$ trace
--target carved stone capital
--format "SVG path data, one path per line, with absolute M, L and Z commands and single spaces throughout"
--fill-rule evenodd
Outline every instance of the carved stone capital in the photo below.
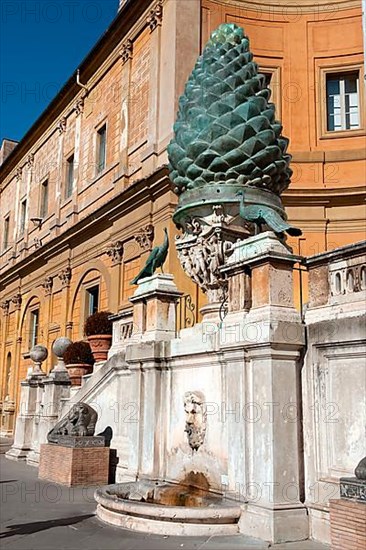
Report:
M 22 167 L 18 167 L 16 171 L 16 177 L 17 181 L 20 181 L 22 177 Z
M 59 121 L 57 127 L 58 130 L 60 135 L 63 134 L 66 130 L 66 124 L 67 122 L 66 117 L 62 117 Z
M 4 300 L 4 301 L 0 303 L 0 307 L 1 307 L 3 311 L 3 315 L 6 316 L 9 314 L 10 300 Z
M 147 225 L 141 229 L 139 231 L 135 237 L 136 242 L 138 243 L 143 250 L 148 250 L 150 249 L 154 239 L 154 226 L 151 224 Z
M 78 116 L 83 113 L 84 109 L 84 97 L 83 99 L 82 97 L 78 99 L 75 104 L 75 110 L 76 116 Z
M 62 288 L 65 288 L 70 286 L 71 276 L 72 276 L 72 272 L 70 267 L 67 267 L 60 272 L 59 277 L 59 278 L 61 282 Z
M 43 282 L 41 285 L 42 286 L 44 290 L 45 296 L 47 296 L 51 295 L 53 286 L 53 278 L 51 277 L 47 277 Z
M 157 4 L 151 9 L 149 15 L 147 19 L 147 24 L 148 24 L 150 28 L 150 32 L 152 32 L 159 26 L 161 26 L 163 17 L 163 2 L 162 0 L 158 0 Z
M 122 46 L 120 53 L 122 64 L 125 64 L 128 60 L 132 59 L 133 49 L 133 43 L 131 39 L 128 39 Z
M 18 293 L 12 297 L 11 300 L 13 304 L 14 302 L 15 308 L 16 310 L 20 310 L 22 302 L 22 295 L 19 293 Z
M 110 244 L 109 248 L 106 250 L 106 254 L 111 258 L 113 266 L 114 265 L 122 262 L 123 254 L 124 249 L 122 241 L 117 241 L 115 242 Z

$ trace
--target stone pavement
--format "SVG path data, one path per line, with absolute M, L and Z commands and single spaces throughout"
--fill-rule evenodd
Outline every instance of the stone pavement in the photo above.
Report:
M 239 535 L 234 536 L 194 537 L 166 537 L 126 531 L 101 523 L 94 515 L 96 506 L 93 496 L 94 488 L 68 488 L 37 479 L 38 470 L 25 464 L 7 460 L 2 453 L 0 459 L 0 497 L 1 501 L 0 544 L 1 550 L 62 550 L 170 550 L 260 550 L 270 548 L 276 550 L 325 550 L 329 547 L 310 541 L 270 546 L 270 544 Z

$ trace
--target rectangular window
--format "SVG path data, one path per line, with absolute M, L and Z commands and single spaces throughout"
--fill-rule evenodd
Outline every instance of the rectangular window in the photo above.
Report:
M 106 126 L 105 124 L 98 130 L 97 135 L 97 173 L 99 173 L 103 171 L 106 165 Z
M 10 220 L 10 216 L 7 216 L 4 221 L 4 227 L 3 246 L 3 250 L 6 250 L 8 246 L 9 242 L 9 236 Z
M 42 219 L 47 217 L 48 211 L 48 180 L 47 180 L 42 183 L 41 188 L 41 193 L 40 212 L 40 216 Z
M 19 236 L 21 236 L 24 234 L 25 228 L 26 217 L 27 209 L 27 200 L 25 199 L 21 202 L 20 211 L 20 215 L 19 232 Z
M 30 312 L 30 332 L 29 345 L 30 349 L 37 344 L 38 339 L 39 317 L 39 309 L 37 309 Z
M 354 72 L 340 73 L 330 73 L 326 75 L 326 89 L 327 111 L 327 130 L 332 132 L 335 131 L 356 129 L 360 128 L 360 105 L 359 82 L 359 71 Z
M 73 190 L 74 172 L 74 156 L 73 154 L 67 159 L 66 164 L 66 183 L 65 194 L 65 198 L 69 198 L 72 194 Z
M 86 312 L 87 316 L 91 315 L 97 312 L 98 311 L 99 303 L 99 286 L 97 285 L 86 290 Z

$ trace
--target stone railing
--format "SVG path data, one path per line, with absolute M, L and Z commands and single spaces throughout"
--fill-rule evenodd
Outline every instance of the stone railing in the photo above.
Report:
M 353 244 L 335 250 L 307 258 L 306 263 L 309 273 L 309 307 L 311 308 L 326 305 L 332 305 L 360 301 L 362 298 L 361 294 L 366 291 L 366 241 Z
M 110 317 L 113 323 L 112 345 L 109 351 L 109 357 L 125 349 L 126 343 L 131 339 L 133 331 L 133 315 L 132 308 L 130 308 Z

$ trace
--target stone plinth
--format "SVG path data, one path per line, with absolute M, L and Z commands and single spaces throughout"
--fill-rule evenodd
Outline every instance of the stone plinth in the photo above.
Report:
M 33 425 L 36 412 L 36 405 L 38 389 L 38 380 L 30 378 L 21 383 L 20 408 L 16 423 L 14 441 L 13 445 L 10 450 L 6 453 L 6 457 L 13 460 L 25 460 L 27 456 L 32 448 L 33 439 Z
M 60 445 L 50 444 L 43 444 L 41 447 L 39 469 L 39 478 L 67 486 L 88 485 L 95 485 L 108 483 L 110 449 L 107 447 L 68 447 Z
M 151 277 L 147 277 L 139 282 L 138 287 L 134 294 L 130 299 L 133 304 L 133 337 L 145 341 L 154 341 L 169 340 L 175 337 L 176 333 L 176 304 L 182 293 L 179 292 L 173 280 L 173 276 L 169 274 L 155 274 Z
M 330 500 L 330 513 L 331 535 L 332 550 L 364 550 L 366 547 L 366 503 L 343 498 L 339 499 Z

